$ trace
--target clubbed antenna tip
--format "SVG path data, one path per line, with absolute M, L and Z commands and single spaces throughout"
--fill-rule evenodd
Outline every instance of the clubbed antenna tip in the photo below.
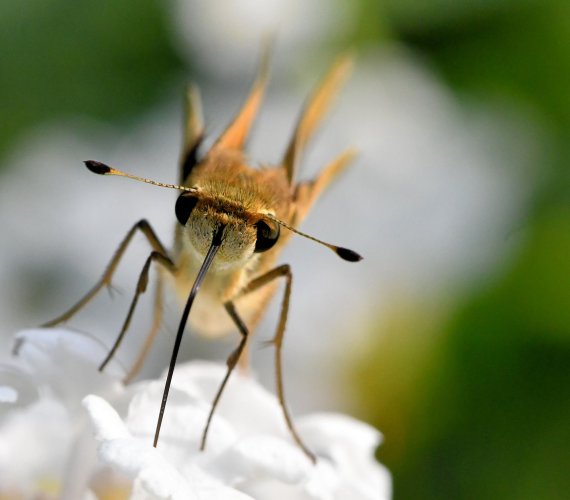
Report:
M 111 172 L 111 168 L 108 166 L 100 162 L 91 160 L 88 160 L 84 162 L 88 169 L 92 172 L 96 174 L 103 175 L 108 174 Z
M 343 259 L 344 260 L 351 262 L 356 262 L 360 261 L 364 258 L 363 257 L 357 253 L 349 249 L 341 247 L 337 247 L 335 251 L 336 251 L 337 255 Z

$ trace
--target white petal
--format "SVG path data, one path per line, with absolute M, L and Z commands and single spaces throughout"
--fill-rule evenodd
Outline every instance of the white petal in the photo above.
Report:
M 174 455 L 187 455 L 191 449 L 197 452 L 211 407 L 211 403 L 226 373 L 226 368 L 223 364 L 199 361 L 194 361 L 176 367 L 162 426 L 159 444 L 170 460 L 177 460 Z M 250 375 L 242 375 L 237 370 L 232 375 L 225 389 L 210 426 L 205 455 L 216 455 L 235 443 L 239 436 L 245 436 L 249 434 L 265 434 L 282 436 L 289 439 L 282 412 L 275 397 L 267 391 Z M 153 436 L 164 389 L 164 380 L 139 385 L 140 389 L 130 403 L 127 421 L 128 427 L 133 434 L 139 436 Z
M 198 454 L 199 446 L 210 409 L 209 403 L 192 397 L 185 391 L 173 386 L 170 391 L 162 424 L 159 443 L 160 448 L 169 459 L 176 462 L 191 453 Z M 149 442 L 153 439 L 162 398 L 164 386 L 164 381 L 157 381 L 141 386 L 141 391 L 134 396 L 129 407 L 127 423 L 129 429 L 135 436 L 146 437 Z M 217 415 L 212 420 L 208 442 L 207 451 L 216 453 L 224 449 L 236 440 L 236 434 L 232 425 L 221 416 Z
M 110 363 L 109 369 L 102 373 L 97 370 L 98 366 L 107 353 L 107 348 L 94 339 L 82 333 L 69 330 L 45 328 L 25 330 L 18 333 L 15 338 L 18 346 L 18 358 L 39 384 L 53 392 L 72 413 L 76 412 L 83 397 L 90 393 L 97 393 L 110 397 L 121 392 L 122 388 L 118 380 L 118 375 L 121 371 L 116 364 Z
M 129 432 L 117 412 L 102 398 L 94 395 L 89 395 L 83 399 L 83 404 L 89 415 L 95 430 L 95 438 L 101 442 L 108 440 L 131 437 Z
M 382 434 L 371 426 L 352 417 L 343 414 L 333 413 L 315 413 L 308 416 L 299 418 L 297 422 L 298 429 L 314 447 L 321 451 L 326 456 L 332 447 L 340 447 L 363 454 L 372 454 L 382 441 Z
M 253 374 L 243 374 L 237 368 L 231 375 L 215 413 L 230 420 L 236 431 L 240 434 L 245 434 L 249 432 L 279 434 L 288 437 L 288 432 L 276 397 L 262 387 Z M 175 373 L 173 385 L 182 391 L 205 402 L 209 407 L 226 373 L 226 368 L 224 364 L 202 361 L 194 361 L 180 366 Z
M 12 387 L 4 385 L 0 385 L 0 404 L 15 404 L 18 399 L 18 394 L 17 390 Z
M 298 420 L 299 433 L 305 438 L 307 444 L 323 461 L 330 462 L 334 468 L 339 484 L 339 489 L 333 498 L 373 499 L 391 497 L 391 477 L 385 468 L 376 462 L 374 455 L 375 450 L 382 440 L 382 434 L 369 425 L 345 415 L 331 413 L 327 414 L 323 413 L 311 415 Z M 328 484 L 328 480 L 322 481 L 316 476 L 308 487 L 313 490 L 318 490 Z
M 26 491 L 26 487 L 31 489 L 40 477 L 58 478 L 62 476 L 67 450 L 68 452 L 72 433 L 72 424 L 64 408 L 54 400 L 45 398 L 22 409 L 14 410 L 5 415 L 0 426 L 0 489 Z
M 49 355 L 53 355 L 63 348 L 68 352 L 89 362 L 96 366 L 101 360 L 100 356 L 106 354 L 107 348 L 100 343 L 95 337 L 91 337 L 84 333 L 61 328 L 35 328 L 20 331 L 15 336 L 15 342 L 19 357 L 30 362 L 37 360 L 44 361 L 42 356 Z
M 260 480 L 270 478 L 283 482 L 293 484 L 299 484 L 306 480 L 312 472 L 313 466 L 309 459 L 296 445 L 278 437 L 260 434 L 248 436 L 241 439 L 209 466 L 211 470 L 216 471 L 216 475 L 223 478 L 225 482 L 231 484 L 246 480 Z
M 149 440 L 133 438 L 115 410 L 103 399 L 95 396 L 89 396 L 83 401 L 96 430 L 96 438 L 100 441 L 99 454 L 102 461 L 115 467 L 134 480 L 133 498 L 138 499 L 154 498 L 200 500 L 228 499 L 243 500 L 251 498 L 224 486 L 194 467 L 187 468 L 184 475 L 166 460 L 161 452 L 153 447 Z

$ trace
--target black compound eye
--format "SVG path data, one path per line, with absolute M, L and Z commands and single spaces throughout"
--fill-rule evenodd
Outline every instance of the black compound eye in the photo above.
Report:
M 261 220 L 256 223 L 257 233 L 257 238 L 254 253 L 260 253 L 268 250 L 274 246 L 278 240 L 280 233 L 280 227 L 278 223 L 265 221 L 266 220 Z
M 189 193 L 183 193 L 177 199 L 175 207 L 175 211 L 176 217 L 180 223 L 180 224 L 184 226 L 188 220 L 192 211 L 196 205 L 198 200 L 197 197 L 193 196 Z

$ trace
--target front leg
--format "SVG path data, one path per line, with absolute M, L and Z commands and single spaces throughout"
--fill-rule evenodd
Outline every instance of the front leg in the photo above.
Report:
M 44 324 L 43 327 L 52 327 L 69 320 L 92 300 L 104 286 L 110 287 L 115 272 L 135 234 L 139 231 L 143 234 L 153 250 L 142 269 L 137 286 L 136 292 L 121 330 L 110 351 L 99 367 L 100 371 L 104 369 L 117 350 L 128 328 L 138 300 L 138 296 L 146 290 L 149 269 L 152 262 L 157 261 L 164 268 L 171 273 L 175 272 L 175 266 L 164 246 L 147 220 L 143 219 L 133 225 L 116 250 L 99 281 L 74 305 L 68 310 L 55 319 Z M 161 276 L 159 275 L 157 285 L 154 310 L 154 318 L 152 326 L 146 337 L 143 348 L 132 367 L 126 375 L 124 382 L 129 382 L 138 373 L 149 350 L 160 325 L 162 310 L 162 285 Z
M 242 337 L 239 344 L 233 352 L 231 353 L 226 362 L 227 366 L 227 372 L 215 396 L 203 433 L 200 448 L 203 452 L 205 446 L 208 432 L 213 415 L 226 385 L 232 372 L 237 364 L 246 344 L 249 333 L 248 328 L 238 314 L 232 301 L 229 301 L 224 304 L 226 310 L 236 325 Z
M 140 295 L 145 292 L 148 284 L 150 267 L 153 262 L 159 263 L 164 269 L 173 274 L 177 270 L 174 263 L 167 255 L 153 250 L 145 262 L 142 269 L 138 280 L 136 289 L 127 314 L 122 327 L 113 345 L 108 354 L 99 367 L 99 371 L 103 370 L 115 354 L 121 343 L 128 329 Z M 137 360 L 134 367 L 138 367 L 142 361 Z M 154 324 L 151 332 L 150 337 L 154 337 Z M 131 370 L 128 375 L 129 379 L 134 375 Z M 146 355 L 147 347 L 142 354 Z
M 289 265 L 284 264 L 251 281 L 232 301 L 228 301 L 225 305 L 226 310 L 240 331 L 242 338 L 239 345 L 229 356 L 227 362 L 228 369 L 220 387 L 214 399 L 203 434 L 200 450 L 204 449 L 210 423 L 222 393 L 232 372 L 237 364 L 246 344 L 248 336 L 248 329 L 237 313 L 233 301 L 267 285 L 276 279 L 283 277 L 286 281 L 279 319 L 275 335 L 271 342 L 275 347 L 275 360 L 277 395 L 288 428 L 297 444 L 314 464 L 317 458 L 306 446 L 296 430 L 286 404 L 285 399 L 282 371 L 282 348 L 289 307 L 292 281 L 292 274 Z
M 42 327 L 52 327 L 67 321 L 91 301 L 104 286 L 110 287 L 112 278 L 118 265 L 131 241 L 137 231 L 141 231 L 153 249 L 155 251 L 164 255 L 168 254 L 147 220 L 142 219 L 133 226 L 124 238 L 115 252 L 103 274 L 97 283 L 75 304 L 68 310 L 56 318 L 43 324 Z

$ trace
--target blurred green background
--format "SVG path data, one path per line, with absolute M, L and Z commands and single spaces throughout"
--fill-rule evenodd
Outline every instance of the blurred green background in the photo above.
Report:
M 566 0 L 462 0 L 456 3 L 442 0 L 358 0 L 356 22 L 335 44 L 363 46 L 396 40 L 417 55 L 445 82 L 463 106 L 513 110 L 539 130 L 541 152 L 536 167 L 543 173 L 523 225 L 514 229 L 522 242 L 515 255 L 478 285 L 452 301 L 434 306 L 403 300 L 377 322 L 391 335 L 375 336 L 376 321 L 370 321 L 371 338 L 379 338 L 364 357 L 347 362 L 346 382 L 357 388 L 354 413 L 381 429 L 387 439 L 377 454 L 393 474 L 395 498 L 562 499 L 570 493 L 570 261 L 570 97 L 570 3 Z M 80 2 L 69 0 L 0 2 L 0 34 L 3 53 L 0 62 L 1 119 L 0 124 L 0 160 L 6 159 L 31 127 L 62 118 L 84 116 L 126 126 L 192 73 L 192 62 L 183 61 L 175 50 L 164 4 L 155 0 Z

